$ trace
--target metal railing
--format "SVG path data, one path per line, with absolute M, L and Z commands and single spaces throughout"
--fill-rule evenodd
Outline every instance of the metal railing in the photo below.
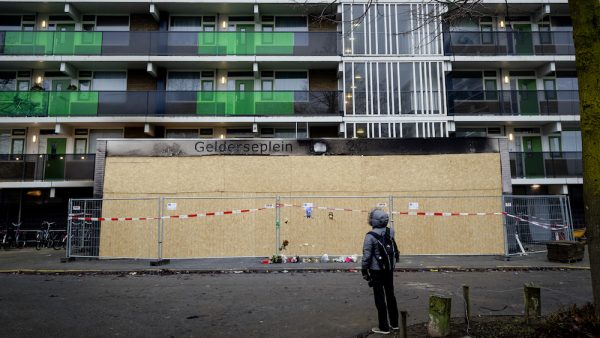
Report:
M 146 55 L 169 56 L 188 56 L 209 55 L 216 56 L 233 55 L 332 56 L 339 55 L 341 50 L 341 33 L 336 32 L 212 32 L 134 31 L 87 32 L 76 31 L 0 31 L 0 55 Z
M 36 91 L 25 92 L 13 91 L 0 92 L 0 116 L 20 117 L 34 116 L 38 117 L 53 116 L 212 116 L 235 115 L 246 116 L 311 115 L 340 115 L 342 95 L 340 91 L 64 91 L 58 92 Z
M 447 91 L 448 109 L 448 114 L 457 116 L 464 115 L 572 115 L 579 115 L 579 93 L 575 90 L 489 90 L 455 91 Z
M 511 178 L 558 178 L 581 177 L 583 173 L 582 160 L 582 152 L 566 152 L 559 151 L 555 152 L 509 152 L 511 171 Z
M 61 181 L 94 180 L 95 154 L 22 154 L 14 155 L 0 154 L 0 181 Z
M 575 50 L 572 33 L 571 31 L 560 31 L 546 32 L 542 31 L 532 32 L 508 31 L 499 32 L 499 31 L 490 32 L 476 31 L 454 31 L 444 33 L 444 50 L 446 55 L 474 55 L 483 56 L 506 55 L 575 55 Z

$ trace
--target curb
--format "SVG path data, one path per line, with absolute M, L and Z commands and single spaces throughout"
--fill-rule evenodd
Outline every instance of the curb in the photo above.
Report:
M 360 272 L 360 268 L 271 268 L 227 269 L 144 269 L 118 270 L 82 269 L 8 269 L 0 270 L 0 274 L 37 275 L 148 275 L 165 275 L 188 274 L 222 274 L 277 273 L 333 273 L 337 272 L 354 273 Z M 529 266 L 513 266 L 475 267 L 439 266 L 441 267 L 414 267 L 396 268 L 395 272 L 475 272 L 517 272 L 540 271 L 589 271 L 591 267 L 555 266 L 543 266 L 539 267 Z

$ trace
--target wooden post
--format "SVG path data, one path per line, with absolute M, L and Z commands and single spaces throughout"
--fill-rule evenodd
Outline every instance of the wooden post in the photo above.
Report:
M 462 285 L 465 313 L 465 323 L 469 323 L 471 315 L 471 306 L 470 301 L 469 286 L 467 285 Z
M 406 338 L 408 337 L 407 330 L 407 311 L 402 311 L 400 312 L 401 316 L 401 326 L 400 337 L 402 338 Z
M 530 284 L 524 284 L 524 298 L 525 314 L 526 322 L 529 324 L 531 317 L 537 318 L 541 317 L 541 297 L 540 288 L 534 286 Z
M 443 297 L 441 296 L 431 295 L 429 299 L 429 314 L 428 333 L 430 337 L 444 337 L 450 334 L 451 298 Z

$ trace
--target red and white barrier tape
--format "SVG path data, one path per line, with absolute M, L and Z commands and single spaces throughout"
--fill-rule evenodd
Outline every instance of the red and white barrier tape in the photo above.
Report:
M 274 206 L 261 208 L 245 209 L 188 214 L 157 217 L 82 217 L 69 215 L 68 219 L 74 221 L 80 220 L 85 221 L 140 221 L 164 219 L 184 219 L 228 215 L 250 213 L 274 208 Z M 441 212 L 395 211 L 391 213 L 395 215 L 418 216 L 439 216 L 443 217 L 454 216 L 479 216 L 502 215 L 521 221 L 526 222 L 545 229 L 556 231 L 565 229 L 569 226 L 558 224 L 544 223 L 531 220 L 504 212 L 480 212 L 476 213 L 462 212 Z M 334 211 L 359 212 L 369 212 L 368 210 L 345 208 L 338 208 L 319 206 L 313 206 L 312 209 Z M 304 205 L 286 204 L 278 204 L 279 207 L 293 207 L 304 208 Z
M 182 219 L 195 218 L 227 215 L 249 213 L 265 210 L 270 208 L 256 208 L 254 209 L 245 209 L 222 211 L 199 213 L 176 215 L 157 217 L 81 217 L 70 215 L 67 219 L 75 221 L 79 220 L 84 221 L 144 221 L 148 220 L 169 219 Z

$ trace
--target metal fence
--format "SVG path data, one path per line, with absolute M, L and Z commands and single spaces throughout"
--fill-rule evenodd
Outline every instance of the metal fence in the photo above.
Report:
M 553 195 L 549 196 L 503 196 L 504 209 L 507 215 L 505 217 L 505 230 L 506 234 L 505 245 L 505 251 L 507 255 L 524 254 L 531 252 L 540 252 L 546 250 L 546 244 L 552 241 L 559 240 L 572 240 L 572 221 L 570 205 L 568 197 L 564 195 L 556 196 Z
M 280 253 L 289 256 L 319 256 L 326 254 L 333 256 L 361 254 L 363 236 L 370 229 L 367 223 L 368 212 L 375 207 L 382 208 L 390 214 L 390 226 L 394 228 L 401 252 L 405 254 L 432 254 L 509 255 L 543 251 L 547 242 L 572 238 L 571 215 L 567 196 L 309 196 L 214 197 L 171 197 L 107 199 L 70 199 L 69 210 L 67 257 L 137 258 L 160 259 L 223 257 L 262 257 Z

